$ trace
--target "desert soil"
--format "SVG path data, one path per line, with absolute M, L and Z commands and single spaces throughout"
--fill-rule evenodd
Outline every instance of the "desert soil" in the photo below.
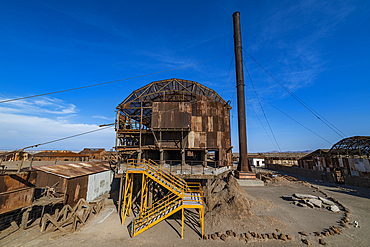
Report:
M 33 227 L 23 231 L 19 230 L 0 241 L 0 246 L 152 246 L 272 246 L 305 246 L 302 239 L 308 239 L 313 246 L 320 246 L 319 239 L 323 239 L 327 246 L 370 246 L 370 193 L 369 189 L 346 186 L 339 187 L 334 184 L 328 184 L 305 180 L 309 182 L 293 182 L 282 178 L 267 184 L 263 187 L 240 187 L 238 192 L 234 192 L 235 188 L 221 193 L 224 199 L 228 200 L 228 204 L 223 204 L 221 199 L 206 216 L 205 233 L 208 235 L 219 231 L 225 233 L 228 229 L 237 233 L 254 232 L 262 234 L 272 233 L 288 235 L 292 236 L 292 240 L 285 241 L 273 239 L 260 239 L 254 238 L 246 243 L 245 239 L 230 237 L 225 241 L 220 239 L 214 240 L 204 240 L 200 238 L 200 229 L 197 223 L 197 214 L 192 211 L 186 211 L 184 239 L 181 239 L 181 215 L 176 215 L 158 224 L 135 238 L 130 238 L 126 227 L 132 218 L 127 218 L 123 227 L 120 222 L 115 205 L 110 200 L 104 211 L 90 219 L 87 224 L 74 233 L 67 233 L 63 237 L 59 231 L 53 232 L 40 233 L 38 226 Z M 348 229 L 343 228 L 341 234 L 325 237 L 317 237 L 313 232 L 323 232 L 332 226 L 340 226 L 339 222 L 344 216 L 344 211 L 336 213 L 323 209 L 302 208 L 282 199 L 282 196 L 297 193 L 322 196 L 322 192 L 326 193 L 329 197 L 333 197 L 350 210 L 350 222 L 358 221 L 360 227 L 356 228 L 348 223 Z M 307 236 L 302 235 L 298 232 L 306 232 Z M 237 208 L 241 204 L 248 207 Z M 320 189 L 318 190 L 310 186 L 311 184 Z M 233 212 L 226 212 L 231 208 Z

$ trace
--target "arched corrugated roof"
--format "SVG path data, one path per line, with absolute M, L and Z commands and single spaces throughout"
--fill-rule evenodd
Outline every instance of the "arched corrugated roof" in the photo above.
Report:
M 151 109 L 145 107 L 151 107 L 152 102 L 161 101 L 172 101 L 195 102 L 197 94 L 227 105 L 229 104 L 218 94 L 213 90 L 197 82 L 181 79 L 173 78 L 170 79 L 152 82 L 134 91 L 123 101 L 117 106 L 117 109 L 123 111 L 127 115 L 135 119 L 140 115 L 140 108 L 143 103 L 143 115 L 148 117 L 151 113 Z

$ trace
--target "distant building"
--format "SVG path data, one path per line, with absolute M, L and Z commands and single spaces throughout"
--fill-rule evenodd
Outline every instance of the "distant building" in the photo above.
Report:
M 248 160 L 250 165 L 256 167 L 265 167 L 265 157 L 263 155 L 257 154 L 248 154 Z
M 370 178 L 370 136 L 355 136 L 353 137 L 345 138 L 333 145 L 331 149 L 319 149 L 303 157 L 299 161 L 299 166 L 303 168 L 319 171 L 336 173 L 340 171 L 343 175 L 347 175 L 361 177 Z
M 87 155 L 89 156 L 89 160 L 104 160 L 104 155 L 105 157 L 106 152 L 104 148 L 84 148 L 79 154 L 83 155 Z
M 42 151 L 33 155 L 33 160 L 36 161 L 88 161 L 89 159 L 89 155 L 81 154 L 65 150 L 59 151 L 61 150 L 45 150 L 47 151 Z
M 14 150 L 16 151 L 6 152 L 0 153 L 0 161 L 13 161 L 28 160 L 29 154 L 23 151 L 19 150 Z

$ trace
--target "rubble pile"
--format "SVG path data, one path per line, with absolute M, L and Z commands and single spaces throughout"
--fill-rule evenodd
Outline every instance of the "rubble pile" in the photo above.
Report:
M 266 184 L 271 184 L 280 182 L 285 181 L 292 182 L 296 182 L 300 181 L 299 179 L 286 175 L 277 174 L 270 172 L 260 172 L 256 174 L 256 177 L 261 180 Z
M 286 200 L 291 201 L 293 204 L 298 206 L 308 208 L 306 207 L 319 209 L 320 208 L 325 208 L 330 211 L 335 212 L 339 212 L 340 210 L 338 206 L 332 201 L 319 196 L 314 196 L 312 195 L 295 193 L 293 196 L 283 196 L 282 198 Z
M 207 196 L 206 201 L 207 208 L 205 218 L 205 225 L 207 225 L 206 233 L 209 233 L 223 231 L 230 229 L 241 232 L 251 228 L 262 230 L 270 230 L 285 224 L 273 216 L 266 216 L 268 215 L 259 216 L 254 213 L 251 208 L 253 206 L 260 205 L 256 207 L 268 208 L 269 207 L 268 203 L 255 200 L 246 192 L 241 188 L 234 176 L 230 173 L 228 176 L 222 179 L 215 180 L 212 186 L 211 193 Z

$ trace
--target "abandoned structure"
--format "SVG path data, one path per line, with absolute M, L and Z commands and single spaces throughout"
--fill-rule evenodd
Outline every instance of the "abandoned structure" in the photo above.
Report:
M 333 145 L 330 150 L 320 149 L 309 154 L 299 160 L 299 167 L 320 171 L 338 173 L 345 175 L 370 178 L 370 136 L 355 136 L 353 137 L 345 138 Z
M 104 148 L 84 148 L 83 150 L 79 152 L 79 154 L 86 155 L 88 155 L 89 156 L 89 160 L 103 160 L 105 156 L 106 152 Z
M 192 164 L 196 161 L 204 166 L 215 164 L 219 167 L 230 165 L 232 160 L 232 151 L 230 131 L 230 105 L 214 91 L 196 82 L 174 78 L 154 82 L 134 91 L 121 103 L 117 106 L 116 135 L 115 149 L 125 158 L 151 159 L 161 164 Z M 215 159 L 214 163 L 208 163 L 207 153 L 214 153 Z
M 88 161 L 89 159 L 89 155 L 85 154 L 80 154 L 69 151 L 64 150 L 60 151 L 56 150 L 47 150 L 49 151 L 44 151 L 37 153 L 33 155 L 33 160 L 36 161 Z

